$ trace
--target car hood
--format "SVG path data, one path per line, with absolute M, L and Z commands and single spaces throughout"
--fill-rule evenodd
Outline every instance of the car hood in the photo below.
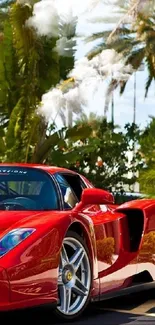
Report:
M 32 211 L 0 211 L 0 234 L 6 230 L 11 227 L 15 224 L 30 217 L 34 217 L 33 218 L 36 216 L 44 214 L 42 213 L 44 212 Z M 44 213 L 45 215 L 45 212 Z
M 0 211 L 0 237 L 3 237 L 4 234 L 13 229 L 22 227 L 27 228 L 31 228 L 40 229 L 40 231 L 43 227 L 45 231 L 47 229 L 50 227 L 59 227 L 61 223 L 62 219 L 66 218 L 68 215 L 68 222 L 70 218 L 68 211 L 17 211 Z

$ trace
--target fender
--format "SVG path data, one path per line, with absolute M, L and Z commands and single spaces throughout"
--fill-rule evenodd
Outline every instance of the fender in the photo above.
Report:
M 10 298 L 11 302 L 23 301 L 26 299 L 40 299 L 40 297 L 46 297 L 47 300 L 53 297 L 54 301 L 57 302 L 57 280 L 58 270 L 60 251 L 63 239 L 67 229 L 72 222 L 71 217 L 68 213 L 64 212 L 58 214 L 58 212 L 43 212 L 35 216 L 32 215 L 15 223 L 8 229 L 4 232 L 9 232 L 12 228 L 29 227 L 36 228 L 36 231 L 30 236 L 24 240 L 18 245 L 8 252 L 7 254 L 0 258 L 0 264 L 6 269 L 10 287 Z
M 20 301 L 24 299 L 31 299 L 35 294 L 35 297 L 46 296 L 50 297 L 52 293 L 57 301 L 57 279 L 59 260 L 63 239 L 69 228 L 75 223 L 79 223 L 84 233 L 93 263 L 93 279 L 98 279 L 96 250 L 93 226 L 91 219 L 84 216 L 75 214 L 71 211 L 53 212 L 45 212 L 39 213 L 34 216 L 30 214 L 30 215 L 15 223 L 1 234 L 1 238 L 9 231 L 13 229 L 22 227 L 27 228 L 28 227 L 36 228 L 36 231 L 32 235 L 15 247 L 0 259 L 0 262 L 7 271 L 11 292 L 11 301 Z M 46 282 L 46 287 L 42 280 L 42 276 Z M 99 289 L 95 288 L 98 294 Z
M 98 278 L 98 270 L 97 257 L 96 242 L 95 235 L 94 224 L 91 218 L 87 215 L 83 213 L 79 213 L 77 216 L 73 211 L 72 215 L 74 218 L 72 223 L 71 226 L 75 224 L 73 223 L 79 223 L 83 230 L 88 249 L 89 249 L 93 268 L 93 278 L 96 279 Z

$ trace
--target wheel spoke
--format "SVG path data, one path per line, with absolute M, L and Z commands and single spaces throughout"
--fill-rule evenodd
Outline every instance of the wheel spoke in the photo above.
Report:
M 69 311 L 71 300 L 71 288 L 68 288 L 64 285 L 59 287 L 60 293 L 61 309 L 62 307 L 63 312 L 68 313 Z
M 62 271 L 59 270 L 58 281 L 58 285 L 62 285 L 63 284 L 62 277 Z
M 61 259 L 62 269 L 66 264 L 70 263 L 69 262 L 66 250 L 64 244 L 62 247 L 61 255 Z
M 84 285 L 79 278 L 76 277 L 75 285 L 74 285 L 72 289 L 74 293 L 75 293 L 81 296 L 86 296 L 88 292 L 88 290 Z
M 77 272 L 78 269 L 85 255 L 85 253 L 82 248 L 77 248 L 75 252 L 71 258 L 70 257 L 69 263 L 73 265 L 74 267 L 75 272 Z

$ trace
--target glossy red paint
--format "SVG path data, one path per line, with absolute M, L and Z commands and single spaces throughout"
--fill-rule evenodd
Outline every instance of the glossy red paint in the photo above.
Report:
M 8 306 L 10 295 L 9 297 L 10 291 L 8 277 L 6 272 L 4 268 L 0 268 L 0 293 L 3 293 L 1 294 L 0 295 L 0 309 L 6 308 L 5 307 L 7 304 Z
M 32 235 L 11 251 L 6 255 L 1 258 L 0 262 L 7 271 L 10 287 L 10 298 L 11 302 L 19 300 L 37 298 L 42 295 L 49 295 L 55 301 L 57 298 L 57 272 L 59 261 L 59 257 L 60 249 L 66 230 L 71 222 L 70 218 L 66 219 L 66 212 L 49 213 L 45 213 L 33 214 L 29 212 L 29 216 L 22 216 L 20 220 L 11 226 L 9 230 L 22 227 L 26 227 L 35 228 L 36 230 Z M 8 230 L 6 230 L 1 236 L 3 236 Z
M 147 271 L 151 278 L 155 281 L 155 200 L 149 200 L 144 199 L 142 200 L 138 200 L 129 202 L 124 204 L 120 207 L 116 208 L 120 211 L 122 211 L 125 213 L 130 210 L 133 211 L 133 218 L 136 218 L 138 210 L 139 211 L 141 211 L 143 220 L 143 228 L 141 238 L 139 242 L 139 247 L 137 257 L 137 274 L 139 274 L 145 271 L 146 272 Z M 137 220 L 135 219 L 134 221 L 136 225 Z
M 101 204 L 103 205 L 112 203 L 114 202 L 114 198 L 112 194 L 108 192 L 101 189 L 91 188 L 87 188 L 85 189 L 84 189 L 82 194 L 81 201 L 78 205 L 76 205 L 73 211 L 75 212 L 73 213 L 78 213 L 85 209 L 86 212 L 86 207 L 88 207 Z
M 138 200 L 129 202 L 119 206 L 111 205 L 113 197 L 107 192 L 93 188 L 91 184 L 86 178 L 82 177 L 87 185 L 87 196 L 83 197 L 83 202 L 79 203 L 74 209 L 64 211 L 0 211 L 0 238 L 10 231 L 16 228 L 35 228 L 36 231 L 4 256 L 0 258 L 0 310 L 6 310 L 34 306 L 45 303 L 54 302 L 58 301 L 57 284 L 58 270 L 60 254 L 63 240 L 68 230 L 71 226 L 76 229 L 77 222 L 80 226 L 89 251 L 92 265 L 93 275 L 93 279 L 91 296 L 99 299 L 102 294 L 114 292 L 132 284 L 133 276 L 146 270 L 149 272 L 153 280 L 155 279 L 155 200 Z M 68 172 L 76 175 L 76 173 L 62 168 L 38 165 L 26 164 L 1 164 L 0 166 L 18 166 L 23 167 L 38 168 L 52 174 L 59 172 Z M 133 230 L 135 225 L 139 225 L 139 237 L 136 238 Z M 135 242 L 132 242 L 131 231 L 133 231 Z
M 57 301 L 57 282 L 59 259 L 60 251 L 63 239 L 70 225 L 76 222 L 80 223 L 83 230 L 90 253 L 94 272 L 94 285 L 92 291 L 92 296 L 99 294 L 99 280 L 97 280 L 95 250 L 95 240 L 94 233 L 90 233 L 90 220 L 84 216 L 77 216 L 73 213 L 64 211 L 54 212 L 25 212 L 2 211 L 2 220 L 0 215 L 0 229 L 4 228 L 2 233 L 1 231 L 1 238 L 9 231 L 15 228 L 25 227 L 35 228 L 36 230 L 32 235 L 0 259 L 0 263 L 7 271 L 8 281 L 10 289 L 9 296 L 9 304 L 6 308 L 10 309 L 23 307 L 27 301 L 27 306 L 32 306 L 40 303 L 55 302 Z M 8 222 L 6 224 L 3 220 L 8 218 Z
M 96 246 L 98 266 L 98 275 L 100 282 L 100 294 L 107 293 L 113 290 L 120 289 L 126 285 L 131 283 L 131 276 L 136 274 L 136 270 L 137 266 L 134 260 L 138 253 L 130 253 L 129 241 L 130 242 L 128 230 L 126 217 L 124 214 L 102 206 L 102 210 L 97 206 L 91 206 L 88 208 L 83 210 L 83 213 L 90 217 L 92 221 L 95 234 L 96 242 Z M 132 265 L 132 269 L 131 271 L 130 264 L 134 261 Z M 129 277 L 129 281 L 125 281 L 128 279 Z
M 84 207 L 92 205 L 110 204 L 114 203 L 114 198 L 112 194 L 106 191 L 100 189 L 92 188 L 88 188 L 83 190 L 81 201 L 82 201 Z
M 119 207 L 119 205 L 113 204 L 108 204 L 108 208 L 112 210 L 114 210 Z

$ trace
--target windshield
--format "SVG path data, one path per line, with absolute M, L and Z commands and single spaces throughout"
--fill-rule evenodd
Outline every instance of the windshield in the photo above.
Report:
M 37 211 L 46 210 L 58 210 L 58 202 L 56 189 L 54 184 L 52 180 L 44 171 L 38 170 L 34 168 L 14 167 L 0 167 L 0 210 L 12 210 L 10 211 L 19 210 L 39 210 Z

